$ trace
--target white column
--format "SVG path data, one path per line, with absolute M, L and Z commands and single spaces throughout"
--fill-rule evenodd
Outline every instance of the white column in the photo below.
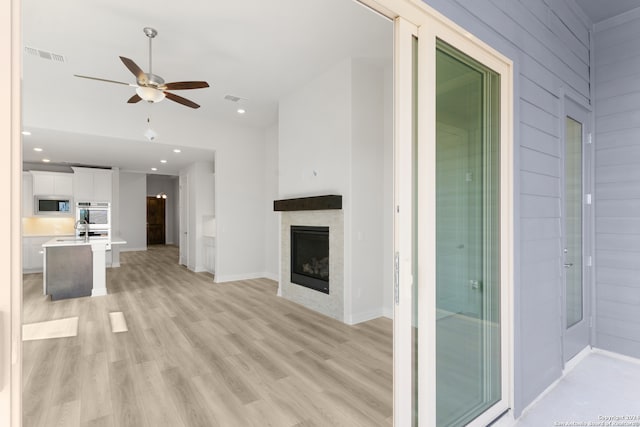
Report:
M 92 243 L 91 246 L 93 254 L 93 282 L 92 297 L 107 295 L 106 282 L 106 269 L 105 256 L 106 244 L 102 242 L 97 243 Z

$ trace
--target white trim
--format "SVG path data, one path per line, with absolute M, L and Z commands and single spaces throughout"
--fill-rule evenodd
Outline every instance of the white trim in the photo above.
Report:
M 384 307 L 382 309 L 382 316 L 389 319 L 393 320 L 394 318 L 393 308 Z
M 593 25 L 593 29 L 596 33 L 602 31 L 612 28 L 616 26 L 622 25 L 635 20 L 640 19 L 640 6 L 639 8 L 633 9 L 629 11 L 605 20 L 598 22 Z
M 233 282 L 236 281 L 249 280 L 263 278 L 268 278 L 269 273 L 263 272 L 256 272 L 254 273 L 245 273 L 243 274 L 214 276 L 214 282 L 217 283 Z
M 570 362 L 569 361 L 562 372 L 561 376 L 553 382 L 543 391 L 537 395 L 535 399 L 524 408 L 520 415 L 519 420 L 532 408 L 542 400 L 565 378 L 568 373 L 572 370 L 585 358 L 591 353 L 595 351 L 588 347 L 576 355 Z
M 637 364 L 640 364 L 640 358 L 637 358 L 630 356 L 625 355 L 594 347 L 593 350 L 592 348 L 593 353 L 599 354 L 620 360 Z
M 265 272 L 262 277 L 272 280 L 276 282 L 279 282 L 279 274 L 277 273 Z
M 394 425 L 401 427 L 412 425 L 413 412 L 412 403 L 413 388 L 412 381 L 413 352 L 412 347 L 412 316 L 413 312 L 412 295 L 413 282 L 412 271 L 412 231 L 413 177 L 412 165 L 413 133 L 413 37 L 417 32 L 417 27 L 401 17 L 395 19 L 394 29 L 394 175 L 394 251 L 397 255 L 399 272 L 394 274 L 394 280 L 398 279 L 398 296 L 394 289 L 393 304 L 394 329 L 393 334 L 394 343 L 393 354 L 393 387 Z
M 383 308 L 378 308 L 380 309 L 371 310 L 363 312 L 352 314 L 349 317 L 345 318 L 345 323 L 349 325 L 354 325 L 371 320 L 383 317 Z
M 132 252 L 143 251 L 147 251 L 147 247 L 136 248 L 122 247 L 121 249 L 120 247 L 120 252 Z
M 564 364 L 564 368 L 562 374 L 563 377 L 572 370 L 590 354 L 591 354 L 593 350 L 590 346 L 587 346 L 577 354 L 571 359 Z

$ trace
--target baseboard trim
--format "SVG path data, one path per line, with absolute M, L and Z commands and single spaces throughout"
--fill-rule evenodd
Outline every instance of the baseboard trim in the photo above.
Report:
M 575 366 L 587 356 L 593 352 L 593 348 L 589 346 L 584 349 L 575 356 L 568 362 L 566 363 L 561 375 L 554 381 L 544 390 L 530 403 L 523 409 L 516 421 L 524 415 L 534 406 L 538 403 L 552 391 L 566 376 Z
M 622 354 L 599 348 L 593 348 L 593 352 L 599 354 L 607 356 L 613 358 L 633 363 L 638 364 L 640 364 L 640 359 L 635 357 Z
M 567 374 L 572 370 L 582 361 L 590 354 L 594 351 L 591 346 L 587 346 L 566 363 L 563 372 L 563 377 Z
M 345 321 L 348 325 L 353 325 L 375 319 L 384 316 L 382 307 L 378 309 L 372 310 L 364 312 L 353 314 L 346 316 Z
M 382 313 L 382 317 L 383 316 L 389 319 L 393 320 L 394 316 L 393 308 L 383 307 Z
M 270 273 L 266 272 L 263 276 L 264 277 L 274 281 L 279 282 L 279 274 L 275 273 Z
M 120 248 L 119 248 L 121 253 L 124 252 L 145 251 L 147 251 L 147 247 L 141 248 L 128 248 L 122 247 Z
M 232 275 L 216 275 L 214 279 L 215 283 L 220 283 L 236 281 L 248 280 L 262 278 L 267 277 L 268 273 L 262 272 L 257 272 L 255 273 L 251 273 Z

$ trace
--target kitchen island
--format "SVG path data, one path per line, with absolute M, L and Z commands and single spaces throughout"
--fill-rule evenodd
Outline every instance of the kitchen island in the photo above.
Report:
M 56 237 L 43 244 L 44 254 L 43 291 L 45 295 L 51 295 L 52 300 L 85 296 L 101 296 L 107 294 L 106 283 L 106 264 L 105 260 L 106 252 L 111 249 L 111 245 L 118 245 L 127 244 L 124 240 L 118 237 L 107 238 L 103 237 L 90 237 L 88 241 L 84 237 Z

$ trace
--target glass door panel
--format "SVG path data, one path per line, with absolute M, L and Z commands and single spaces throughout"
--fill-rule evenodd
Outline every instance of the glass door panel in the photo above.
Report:
M 499 210 L 499 75 L 443 42 L 438 42 L 436 56 L 436 301 L 436 426 L 457 426 L 467 424 L 501 399 L 500 285 Z
M 565 264 L 565 291 L 566 327 L 569 328 L 583 319 L 583 271 L 582 264 L 583 252 L 582 235 L 583 229 L 582 194 L 583 190 L 582 179 L 582 123 L 566 116 L 565 178 L 565 246 L 564 250 Z
M 587 291 L 591 278 L 591 272 L 584 266 L 585 248 L 593 248 L 592 243 L 593 230 L 592 215 L 589 205 L 585 205 L 583 196 L 592 182 L 589 165 L 591 161 L 591 151 L 585 149 L 584 140 L 590 129 L 590 113 L 584 108 L 566 97 L 565 102 L 565 128 L 564 133 L 562 226 L 564 265 L 563 271 L 564 275 L 563 292 L 564 320 L 562 324 L 563 330 L 563 361 L 568 361 L 589 345 L 591 332 L 590 321 L 590 295 Z M 585 229 L 590 231 L 585 234 Z

